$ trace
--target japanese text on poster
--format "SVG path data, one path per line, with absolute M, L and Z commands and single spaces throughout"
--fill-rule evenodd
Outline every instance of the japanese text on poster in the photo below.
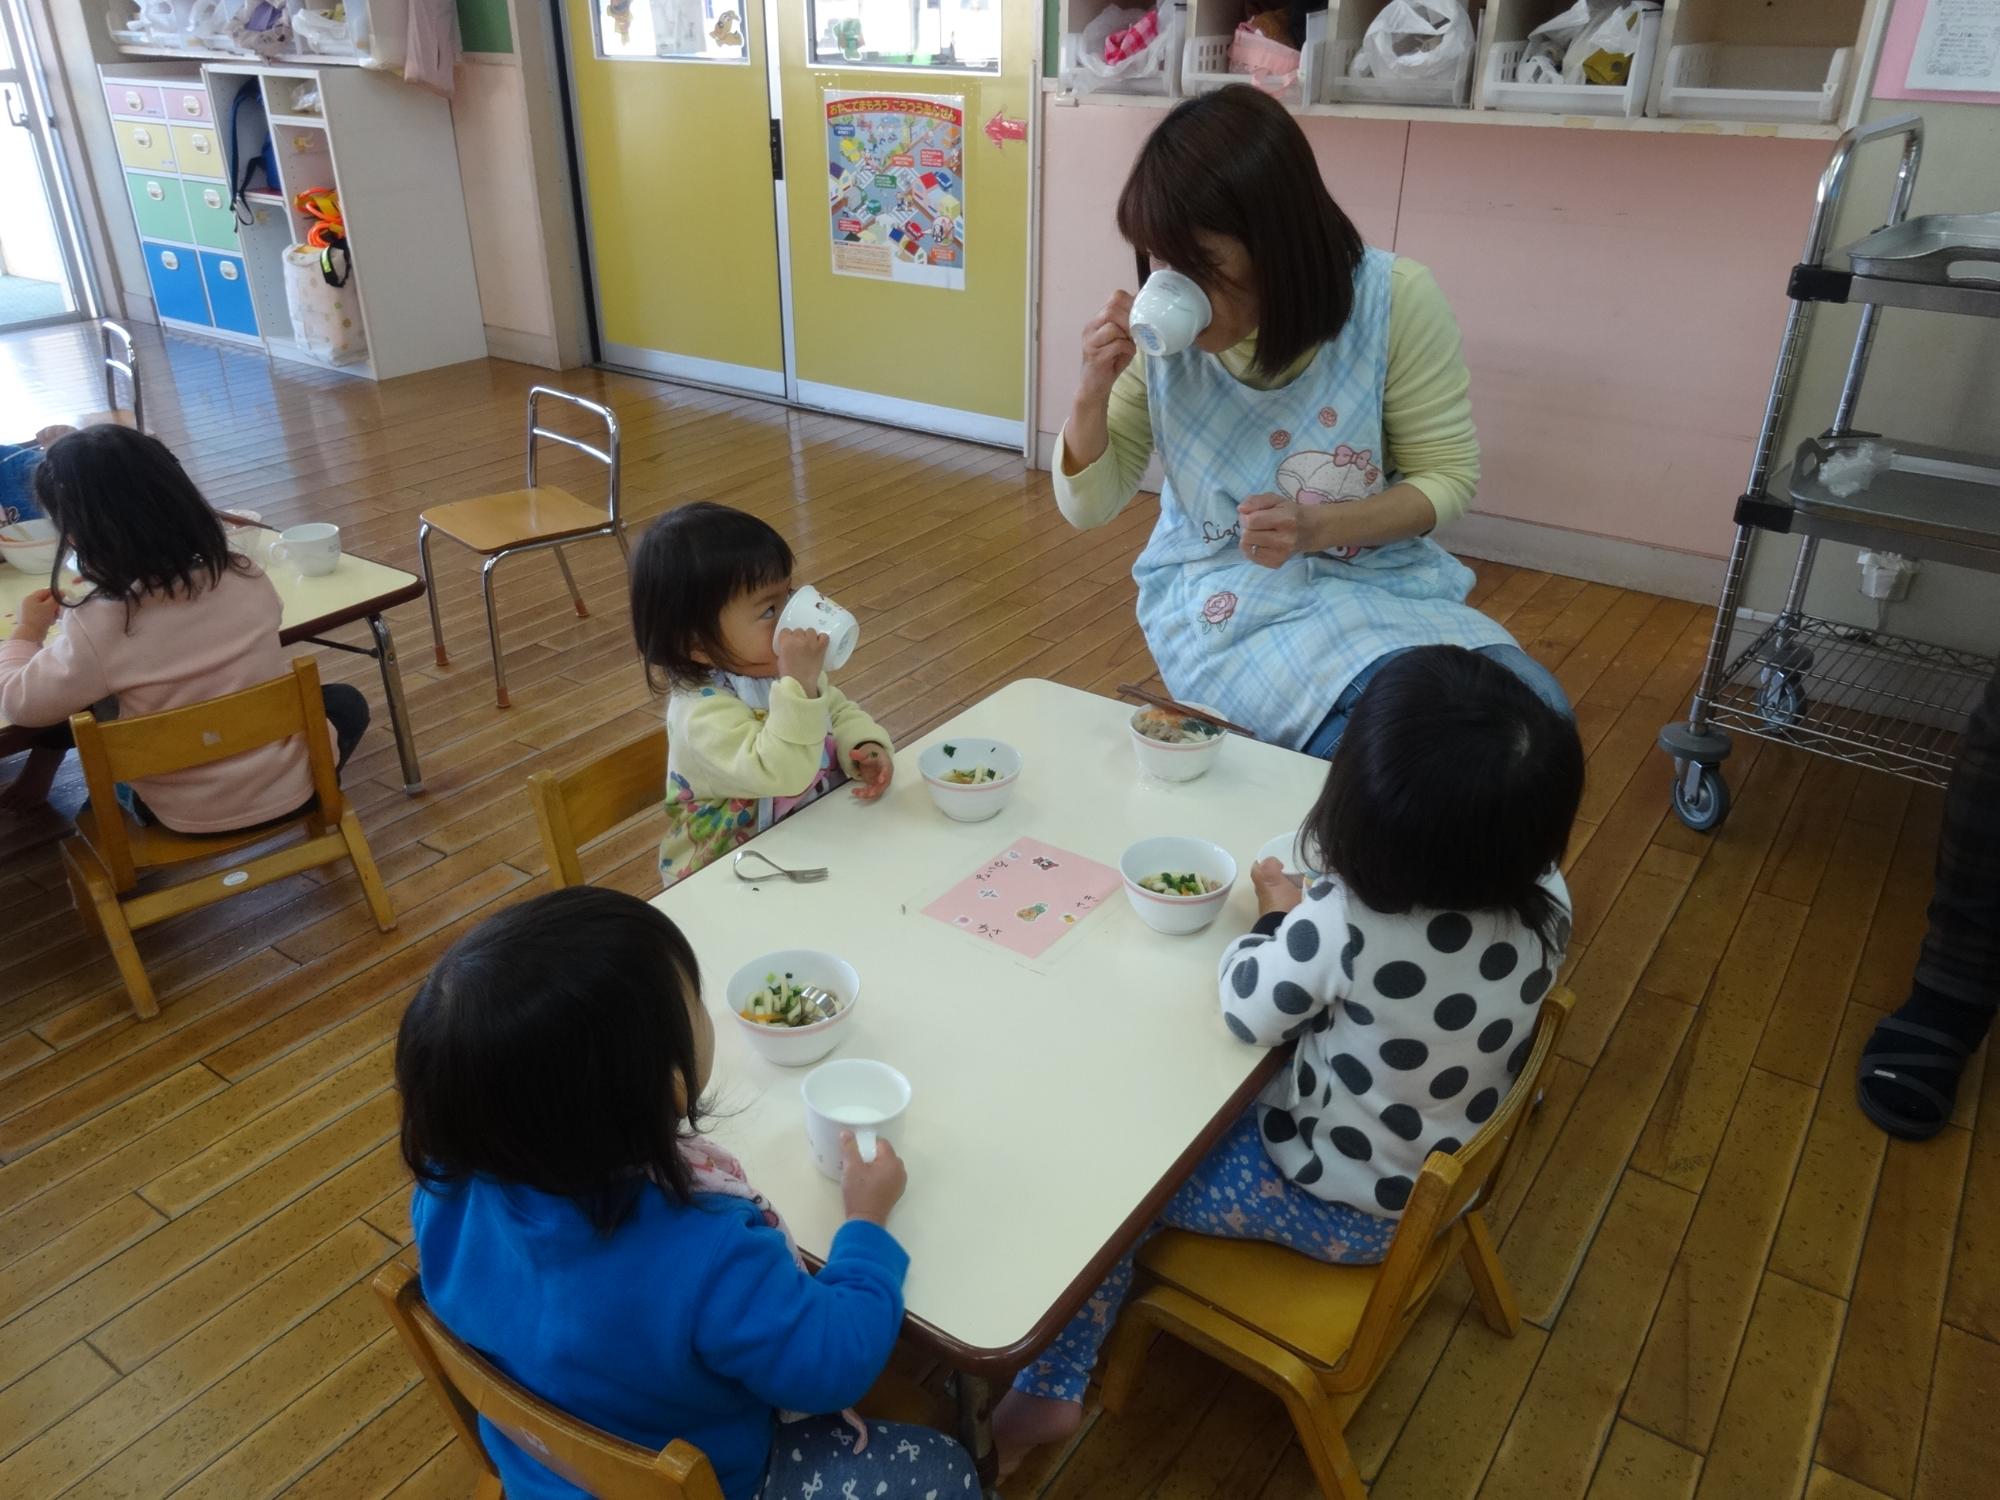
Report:
M 963 290 L 965 260 L 964 113 L 962 96 L 894 95 L 829 91 L 825 94 L 833 271 L 838 274 Z
M 2000 92 L 2000 0 L 1931 0 L 1923 18 L 1905 82 L 1908 89 L 1946 91 Z

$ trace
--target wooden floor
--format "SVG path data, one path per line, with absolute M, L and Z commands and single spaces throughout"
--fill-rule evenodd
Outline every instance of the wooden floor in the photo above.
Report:
M 1730 764 L 1738 811 L 1717 837 L 1692 836 L 1670 817 L 1655 731 L 1684 704 L 1707 634 L 1705 609 L 1535 572 L 1478 563 L 1477 600 L 1564 680 L 1590 751 L 1589 783 L 1569 875 L 1579 906 L 1571 981 L 1581 1002 L 1495 1226 L 1528 1323 L 1512 1342 L 1487 1331 L 1455 1278 L 1425 1313 L 1350 1431 L 1377 1500 L 1962 1497 L 1994 1493 L 2000 1433 L 2000 1071 L 1973 1066 L 1955 1125 L 1929 1145 L 1889 1144 L 1853 1107 L 1854 1059 L 1877 1013 L 1903 996 L 1921 931 L 1940 812 L 1938 796 L 1781 749 L 1743 745 Z M 387 734 L 373 729 L 347 777 L 402 921 L 392 936 L 373 930 L 352 879 L 300 877 L 142 936 L 164 1011 L 135 1024 L 106 959 L 72 915 L 52 851 L 81 790 L 66 776 L 51 814 L 0 828 L 0 1496 L 463 1497 L 470 1470 L 366 1290 L 367 1275 L 408 1236 L 389 1059 L 398 1013 L 429 964 L 474 920 L 537 889 L 543 868 L 521 783 L 532 768 L 563 768 L 658 718 L 629 643 L 618 556 L 607 542 L 575 555 L 591 618 L 575 618 L 548 559 L 515 561 L 500 572 L 513 710 L 493 707 L 471 559 L 439 550 L 452 667 L 432 667 L 421 604 L 395 611 L 427 790 L 406 798 Z M 1061 523 L 1043 480 L 1008 455 L 625 378 L 578 371 L 560 383 L 612 402 L 625 424 L 626 503 L 640 520 L 688 497 L 724 500 L 765 514 L 798 545 L 801 572 L 862 616 L 866 642 L 843 684 L 903 737 L 1024 674 L 1100 689 L 1152 670 L 1133 618 L 1128 564 L 1153 519 L 1150 502 L 1089 535 Z M 411 567 L 419 507 L 517 483 L 523 391 L 541 372 L 487 362 L 374 387 L 180 340 L 143 349 L 149 416 L 216 502 L 258 508 L 270 521 L 335 520 L 352 550 Z M 1025 1472 L 1010 1493 L 1059 1500 L 1293 1500 L 1314 1490 L 1278 1405 L 1200 1356 L 1161 1343 L 1137 1407 Z M 82 340 L 60 332 L 0 339 L 0 407 L 14 428 L 90 400 Z M 599 879 L 650 894 L 652 828 L 616 835 L 590 862 Z M 322 651 L 323 675 L 356 682 L 383 713 L 369 662 Z

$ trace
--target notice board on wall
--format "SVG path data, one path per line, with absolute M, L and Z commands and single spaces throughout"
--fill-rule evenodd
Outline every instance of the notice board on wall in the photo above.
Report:
M 1876 98 L 2000 105 L 2000 0 L 1897 0 L 1884 35 L 1873 91 Z

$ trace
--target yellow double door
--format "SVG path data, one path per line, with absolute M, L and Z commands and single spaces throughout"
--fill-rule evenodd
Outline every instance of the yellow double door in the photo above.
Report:
M 571 95 L 600 354 L 604 363 L 771 397 L 853 416 L 1014 447 L 1023 441 L 1028 310 L 1030 155 L 1027 133 L 1039 13 L 1032 0 L 564 0 Z

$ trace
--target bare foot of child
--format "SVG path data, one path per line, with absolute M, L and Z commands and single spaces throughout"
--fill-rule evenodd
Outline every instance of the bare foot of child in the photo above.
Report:
M 0 792 L 0 813 L 19 815 L 34 811 L 45 804 L 64 756 L 62 750 L 37 748 L 30 751 L 22 768 L 10 785 Z
M 1064 1442 L 1076 1434 L 1082 1422 L 1082 1406 L 1080 1402 L 1029 1395 L 1018 1390 L 1009 1390 L 997 1405 L 992 1418 L 992 1431 L 1000 1478 L 1008 1477 L 1031 1450 L 1048 1444 Z

